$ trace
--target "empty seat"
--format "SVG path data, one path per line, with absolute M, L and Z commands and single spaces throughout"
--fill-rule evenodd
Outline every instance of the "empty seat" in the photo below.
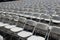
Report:
M 3 21 L 1 22 L 6 23 L 10 22 L 9 21 L 8 17 L 9 19 L 9 14 L 7 13 L 6 12 L 4 18 L 3 16 Z
M 45 36 L 48 29 L 48 25 L 43 23 L 38 23 L 34 33 L 37 35 L 43 36 L 44 37 Z
M 30 7 L 26 9 L 29 9 L 26 11 L 33 12 L 34 9 Z
M 26 18 L 20 17 L 17 23 L 16 22 L 16 27 L 9 29 L 13 32 L 15 32 L 22 31 L 24 27 L 26 20 Z
M 9 17 L 10 15 L 9 20 L 9 24 L 11 25 L 15 25 L 16 24 L 14 20 L 16 15 L 17 14 L 10 14 Z
M 32 20 L 28 20 L 27 19 L 26 24 L 24 28 L 24 31 L 18 33 L 17 35 L 21 37 L 23 37 L 19 39 L 23 39 L 22 40 L 27 38 L 27 37 L 32 35 L 35 27 L 36 26 L 36 22 Z
M 55 14 L 60 16 L 60 13 L 57 13 Z
M 31 20 L 27 20 L 26 24 L 24 28 L 24 30 L 26 30 L 32 32 L 37 23 L 36 21 Z
M 54 39 L 55 40 L 60 40 L 60 27 L 54 26 L 52 26 L 50 30 L 50 31 L 49 35 L 47 39 L 50 40 Z
M 60 7 L 56 7 L 58 8 L 55 8 L 56 14 L 57 15 L 59 15 L 60 17 Z
M 1 16 L 1 20 L 0 25 L 1 27 L 7 25 L 9 25 L 2 22 L 6 20 L 3 19 L 5 18 L 5 13 L 2 13 Z
M 5 25 L 5 24 L 1 22 L 0 23 L 0 27 L 6 26 Z
M 24 13 L 24 16 L 27 17 L 31 17 L 32 15 L 32 13 Z
M 1 14 L 0 12 L 0 24 L 2 22 L 3 24 L 3 21 L 6 15 L 4 15 L 6 14 L 2 12 Z
M 24 16 L 24 12 L 21 11 L 19 14 L 22 18 Z
M 47 21 L 50 21 L 50 15 L 46 14 L 42 14 L 40 17 L 42 18 L 40 19 L 43 19 Z
M 13 18 L 13 25 L 16 25 L 17 21 L 18 23 L 19 18 L 18 14 L 17 16 L 16 14 Z
M 16 27 L 16 25 L 5 25 L 4 27 L 8 29 L 10 29 Z
M 27 38 L 29 39 L 26 40 L 45 40 L 45 37 L 48 29 L 48 25 L 43 23 L 39 23 L 38 21 L 37 25 L 36 29 L 35 27 L 34 35 L 33 35 Z M 43 35 L 44 35 L 44 36 L 43 37 Z
M 24 29 L 19 27 L 16 27 L 9 29 L 13 32 L 18 32 L 23 30 Z
M 34 35 L 30 37 L 26 40 L 44 40 L 46 39 L 40 36 L 39 36 Z
M 33 18 L 41 19 L 40 18 L 40 13 L 33 13 Z
M 22 17 L 20 17 L 16 25 L 18 27 L 19 27 L 23 28 L 26 21 L 26 18 Z
M 60 23 L 60 16 L 53 16 L 52 18 L 52 22 L 56 23 Z

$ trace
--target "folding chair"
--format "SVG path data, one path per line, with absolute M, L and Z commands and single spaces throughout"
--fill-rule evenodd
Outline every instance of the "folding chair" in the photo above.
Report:
M 33 35 L 27 38 L 29 39 L 26 40 L 45 40 L 46 33 L 48 29 L 48 25 L 43 23 L 37 23 L 37 27 L 35 28 L 34 35 Z
M 2 13 L 4 14 L 3 19 L 2 23 L 3 22 L 4 23 L 8 23 L 9 19 L 7 18 L 9 18 L 9 14 L 7 13 Z
M 60 27 L 54 26 L 53 25 L 50 29 L 50 32 L 47 34 L 49 34 L 47 38 L 47 40 L 60 40 Z
M 14 19 L 16 15 L 17 14 L 10 14 L 9 23 L 11 25 L 15 25 L 14 20 Z
M 52 22 L 56 23 L 60 23 L 60 16 L 53 16 L 52 18 Z
M 60 8 L 58 6 L 56 9 L 55 7 L 56 15 L 59 15 L 60 17 Z
M 19 15 L 16 14 L 13 19 L 14 19 L 14 20 L 13 24 L 16 25 L 16 23 L 17 23 L 19 19 Z
M 3 23 L 5 15 L 3 12 L 1 15 L 1 18 L 0 27 L 7 25 L 9 25 L 4 23 Z
M 26 18 L 20 17 L 16 24 L 16 27 L 9 29 L 13 32 L 18 32 L 23 30 L 26 20 Z
M 26 20 L 26 23 L 24 27 L 24 30 L 16 34 L 19 36 L 19 40 L 26 40 L 27 38 L 28 37 L 32 35 L 34 31 L 36 24 L 36 22 L 32 20 Z
M 31 7 L 27 8 L 30 10 L 27 11 L 32 12 L 33 12 L 33 8 Z M 32 5 L 31 4 L 31 6 L 32 6 Z
M 25 18 L 26 17 L 30 17 L 31 19 L 32 13 L 26 12 L 28 13 L 24 13 Z
M 34 35 L 30 37 L 26 40 L 44 40 L 46 39 L 40 36 L 39 36 Z
M 36 35 L 38 35 L 45 36 L 48 29 L 48 25 L 44 23 L 40 23 L 42 22 L 38 23 L 36 28 L 35 31 Z
M 40 16 L 42 20 L 50 21 L 50 15 L 48 14 L 43 14 Z
M 42 14 L 38 13 L 33 13 L 33 18 L 40 19 L 40 15 Z
M 9 25 L 5 25 L 4 27 L 8 29 L 10 29 L 17 26 L 13 24 L 14 21 L 13 18 L 12 18 L 9 16 L 9 18 L 8 18 L 8 23 Z M 11 25 L 12 22 L 12 25 Z M 13 20 L 13 21 L 12 20 Z
M 18 13 L 21 17 L 24 17 L 24 12 L 20 11 L 22 12 Z

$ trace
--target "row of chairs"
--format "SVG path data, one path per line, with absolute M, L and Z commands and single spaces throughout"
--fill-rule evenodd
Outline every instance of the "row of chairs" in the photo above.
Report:
M 21 1 L 21 2 L 20 1 L 6 2 L 5 3 L 0 3 L 1 6 L 0 8 L 2 8 L 3 11 L 8 11 L 8 12 L 16 12 L 19 13 L 21 16 L 24 16 L 24 17 L 32 17 L 31 15 L 33 15 L 33 18 L 37 18 L 40 19 L 40 14 L 43 13 L 43 15 L 41 16 L 41 19 L 47 20 L 47 21 L 50 21 L 50 15 L 53 15 L 53 17 L 52 17 L 52 22 L 54 22 L 54 23 L 60 23 L 60 19 L 59 19 L 60 15 L 59 15 L 60 13 L 59 13 L 59 10 L 60 9 L 58 5 L 58 3 L 56 3 L 54 4 L 54 1 L 53 4 L 49 4 L 49 3 L 47 3 L 48 5 L 46 5 L 46 3 L 43 1 L 41 0 L 40 1 L 38 0 L 38 1 L 35 0 L 34 2 L 33 1 L 28 2 L 29 0 Z M 24 11 L 24 12 L 27 11 L 28 13 L 20 13 L 20 11 Z M 34 17 L 35 16 L 35 13 L 37 17 Z M 32 12 L 33 14 L 30 13 L 29 12 Z M 37 12 L 37 9 L 39 12 Z M 32 6 L 33 8 L 30 7 Z M 53 7 L 52 5 L 54 5 Z M 41 2 L 39 3 L 39 2 Z M 32 3 L 30 4 L 30 3 Z M 35 4 L 37 4 L 35 5 Z M 38 7 L 38 6 L 40 6 Z M 49 9 L 47 10 L 47 9 Z M 17 10 L 19 10 L 17 11 Z M 38 1 L 39 1 L 39 2 Z M 35 3 L 36 2 L 36 3 Z M 45 4 L 44 4 L 45 3 Z M 29 4 L 29 5 L 28 4 Z M 28 13 L 29 13 L 29 14 Z M 55 15 L 54 15 L 55 14 Z
M 23 11 L 19 11 L 17 12 L 17 16 L 18 15 L 29 18 L 33 18 L 34 19 L 35 18 L 36 19 L 48 21 L 52 21 L 52 22 L 56 23 L 60 23 L 60 18 L 59 20 L 60 16 L 55 14 L 55 13 L 51 15 L 48 13 L 43 13 L 31 12 Z M 12 13 L 16 14 L 15 12 L 4 12 L 6 13 L 10 14 L 8 13 L 12 14 Z M 51 17 L 51 20 L 50 19 Z
M 17 34 L 18 36 L 20 36 L 19 40 L 21 39 L 22 40 L 24 39 L 25 40 L 28 37 L 28 40 L 32 40 L 32 39 L 34 40 L 33 38 L 35 38 L 35 37 L 38 38 L 38 39 L 35 40 L 38 40 L 39 39 L 42 38 L 42 40 L 44 40 L 45 38 L 40 37 L 41 35 L 44 35 L 45 36 L 45 35 L 47 36 L 46 33 L 49 34 L 49 36 L 51 36 L 56 38 L 56 36 L 57 36 L 57 39 L 59 40 L 59 36 L 58 35 L 59 35 L 59 33 L 60 33 L 59 30 L 60 30 L 59 27 L 56 27 L 55 26 L 51 28 L 51 29 L 49 33 L 47 33 L 48 27 L 50 27 L 49 25 L 40 22 L 36 22 L 37 21 L 30 20 L 22 17 L 20 17 L 20 18 L 17 17 L 17 18 L 19 18 L 17 19 L 18 21 L 14 20 L 14 22 L 15 24 L 13 24 L 11 25 L 11 23 L 14 23 L 9 20 L 7 20 L 8 22 L 5 22 L 6 21 L 6 19 L 9 19 L 9 17 L 8 18 L 7 17 L 5 18 L 3 17 L 3 19 L 2 19 L 3 21 L 2 21 L 3 23 L 0 23 L 1 24 L 0 27 L 4 26 L 4 28 L 8 29 L 13 32 L 13 34 Z M 35 33 L 37 35 L 39 32 L 40 36 L 37 36 L 37 37 L 35 36 Z M 14 17 L 16 17 L 16 15 Z M 6 23 L 8 23 L 7 25 Z M 33 36 L 32 34 L 34 34 Z M 18 32 L 18 33 L 15 32 Z M 2 16 L 1 16 L 2 17 Z M 19 19 L 19 20 L 18 19 Z M 4 23 L 5 23 L 5 24 Z M 50 34 L 51 33 L 51 34 Z M 56 35 L 57 34 L 57 35 Z M 32 35 L 32 36 L 31 35 Z
M 25 25 L 26 28 L 24 29 L 24 31 L 21 31 L 27 34 L 26 35 L 23 34 L 23 36 L 25 37 L 25 36 L 29 36 L 33 34 L 27 31 L 25 31 L 26 30 L 26 28 L 31 31 L 34 29 L 35 24 L 37 24 L 33 21 L 32 20 L 27 20 L 27 24 Z M 23 28 L 23 26 L 26 21 L 25 20 L 26 20 L 25 18 L 20 18 L 19 22 L 20 21 L 20 24 L 18 24 L 19 25 L 19 27 L 14 27 L 12 26 L 12 27 L 9 26 L 9 27 L 7 26 L 4 27 L 10 29 L 12 32 L 17 32 L 23 30 L 22 28 Z M 19 28 L 19 27 L 22 27 L 22 28 Z M 29 27 L 29 28 L 26 27 Z M 25 20 L 24 19 L 25 19 Z M 31 28 L 30 27 L 31 27 Z M 30 28 L 30 29 L 29 28 Z M 18 34 L 19 35 L 19 34 Z
M 24 0 L 22 1 L 16 1 L 10 2 L 0 3 L 1 7 L 1 8 L 14 9 L 18 10 L 19 9 L 20 10 L 21 8 L 21 11 L 26 9 L 27 11 L 32 10 L 30 11 L 38 12 L 43 11 L 45 14 L 45 11 L 51 11 L 49 10 L 53 9 L 57 12 L 59 12 L 55 9 L 60 9 L 58 7 L 58 3 L 54 3 L 54 1 L 51 5 L 51 1 L 49 4 L 48 2 L 50 1 L 46 2 L 48 1 L 36 0 L 38 1 L 34 0 L 30 1 L 32 0 Z M 47 5 L 46 6 L 46 4 L 47 4 Z

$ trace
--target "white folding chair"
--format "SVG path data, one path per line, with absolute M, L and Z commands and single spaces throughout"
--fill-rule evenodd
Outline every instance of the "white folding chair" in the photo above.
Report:
M 39 36 L 34 35 L 30 37 L 26 40 L 44 40 L 46 39 L 40 36 Z
M 50 21 L 50 15 L 48 14 L 42 14 L 41 17 L 41 19 L 48 21 Z
M 21 37 L 19 39 L 23 40 L 24 39 L 28 39 L 26 38 L 32 35 L 33 35 L 34 30 L 36 25 L 36 22 L 32 20 L 27 20 L 25 26 L 24 25 L 24 30 L 16 34 Z
M 15 20 L 14 22 L 16 14 L 10 14 L 9 17 L 10 15 L 9 22 L 10 25 L 15 25 Z
M 54 26 L 53 25 L 50 29 L 50 31 L 48 35 L 47 40 L 53 40 L 51 39 L 56 40 L 60 40 L 60 36 L 59 38 L 60 34 L 60 27 Z
M 56 7 L 55 9 L 56 13 L 56 15 L 59 15 L 60 17 L 60 7 Z
M 6 16 L 3 16 L 3 21 L 2 22 L 4 23 L 8 23 L 9 19 L 7 18 L 9 18 L 9 14 L 7 13 L 2 13 Z
M 53 16 L 52 18 L 52 22 L 56 23 L 60 23 L 60 16 Z
M 33 14 L 28 12 L 23 14 L 25 15 L 23 16 L 27 17 L 31 17 L 32 15 Z
M 1 27 L 7 25 L 9 25 L 4 23 L 3 23 L 5 16 L 4 12 L 3 14 L 2 12 L 1 19 L 2 17 L 0 24 Z
M 16 27 L 16 25 L 10 25 L 11 21 L 10 22 L 11 18 L 10 15 L 8 19 L 10 19 L 8 21 L 8 25 L 3 26 L 8 29 L 10 29 L 14 27 Z
M 33 18 L 40 19 L 40 13 L 33 13 Z
M 22 31 L 26 21 L 26 18 L 20 17 L 17 22 L 16 25 L 16 27 L 9 29 L 13 32 L 17 32 Z
M 46 36 L 46 33 L 48 29 L 47 30 L 48 26 L 49 25 L 42 23 L 37 23 L 37 27 L 35 28 L 34 35 L 33 35 L 27 38 L 29 39 L 26 40 L 45 40 L 45 38 L 43 38 Z M 39 36 L 38 37 L 38 35 L 39 35 Z M 44 37 L 43 36 L 44 35 Z

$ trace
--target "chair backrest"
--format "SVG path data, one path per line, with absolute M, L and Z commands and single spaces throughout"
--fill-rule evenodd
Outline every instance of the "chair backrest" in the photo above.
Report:
M 19 20 L 19 16 L 17 14 L 14 18 L 14 21 L 18 21 Z
M 16 24 L 14 20 L 15 18 L 15 14 L 9 14 L 8 16 L 7 14 L 9 22 L 7 22 L 11 25 L 15 25 Z
M 56 34 L 60 35 L 60 27 L 55 26 L 57 27 L 52 27 L 51 31 L 52 33 L 56 33 Z
M 6 13 L 3 19 L 4 24 L 5 23 L 8 23 L 9 19 L 9 15 L 10 14 Z
M 40 17 L 43 19 L 50 19 L 50 15 L 46 14 L 42 14 Z
M 60 40 L 60 27 L 54 26 L 53 25 L 49 34 L 49 39 L 50 37 L 57 40 Z
M 60 7 L 57 7 L 55 10 L 57 15 L 60 15 Z
M 9 14 L 7 12 L 5 18 L 9 18 Z
M 2 18 L 2 13 L 0 13 L 0 18 Z
M 12 14 L 9 14 L 9 20 L 12 20 L 13 19 Z
M 40 17 L 40 14 L 38 13 L 34 13 L 33 16 L 38 17 Z
M 1 16 L 3 19 L 6 15 L 6 13 L 2 13 Z
M 0 21 L 3 21 L 4 17 L 5 19 L 5 14 L 1 13 L 0 14 Z
M 25 25 L 24 30 L 32 32 L 34 31 L 34 27 L 36 26 L 36 22 L 32 20 L 26 20 L 26 24 Z
M 22 27 L 23 28 L 25 24 L 26 20 L 26 18 L 22 17 L 20 17 L 17 24 L 17 27 Z
M 23 14 L 28 15 L 32 16 L 32 13 L 25 13 Z
M 36 33 L 36 34 L 41 36 L 44 35 L 45 36 L 48 29 L 48 25 L 43 23 L 39 23 L 38 21 L 37 26 L 34 33 Z
M 55 20 L 59 20 L 60 22 L 60 16 L 53 16 L 52 19 Z

